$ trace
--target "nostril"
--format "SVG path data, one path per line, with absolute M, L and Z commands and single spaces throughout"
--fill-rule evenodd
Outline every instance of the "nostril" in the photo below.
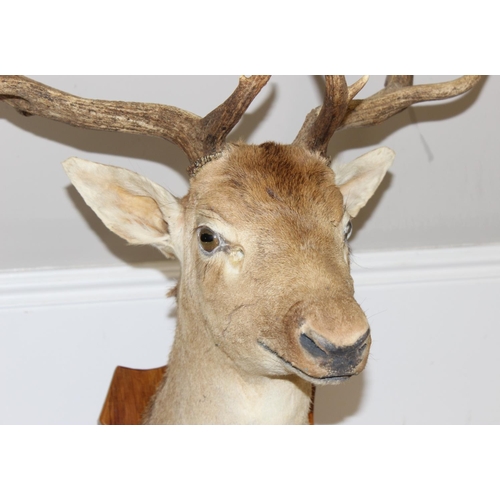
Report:
M 303 348 L 312 355 L 316 357 L 328 358 L 329 354 L 319 347 L 310 337 L 303 333 L 300 336 L 300 343 Z
M 299 339 L 301 347 L 309 354 L 324 361 L 328 360 L 337 363 L 357 363 L 362 359 L 370 344 L 370 329 L 368 329 L 357 341 L 350 345 L 344 346 L 337 346 L 319 334 L 312 330 L 307 330 L 300 333 Z
M 363 352 L 371 341 L 370 336 L 370 329 L 368 329 L 365 333 L 365 334 L 352 346 L 356 348 L 361 352 Z

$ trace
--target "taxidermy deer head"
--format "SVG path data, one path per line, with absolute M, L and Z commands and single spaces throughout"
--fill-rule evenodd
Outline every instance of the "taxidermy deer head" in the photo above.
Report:
M 190 190 L 184 198 L 178 200 L 165 189 L 134 172 L 70 157 L 63 165 L 75 187 L 108 228 L 132 244 L 152 244 L 168 257 L 176 257 L 181 265 L 181 277 L 177 287 L 178 324 L 167 375 L 144 420 L 148 423 L 306 423 L 312 384 L 336 384 L 360 373 L 367 363 L 371 340 L 367 319 L 354 298 L 353 282 L 350 274 L 348 244 L 352 221 L 376 190 L 394 159 L 394 152 L 384 146 L 332 171 L 327 156 L 328 143 L 336 130 L 379 123 L 416 102 L 448 98 L 469 90 L 479 77 L 464 77 L 442 84 L 413 86 L 411 76 L 389 76 L 384 89 L 366 100 L 353 99 L 367 81 L 367 76 L 348 87 L 343 76 L 327 76 L 324 103 L 309 113 L 295 140 L 291 145 L 226 143 L 225 139 L 269 77 L 241 77 L 236 91 L 220 106 L 203 118 L 179 109 L 162 105 L 88 100 L 65 94 L 24 78 L 2 77 L 0 88 L 4 100 L 26 114 L 38 114 L 86 128 L 113 130 L 163 137 L 182 147 L 190 160 Z

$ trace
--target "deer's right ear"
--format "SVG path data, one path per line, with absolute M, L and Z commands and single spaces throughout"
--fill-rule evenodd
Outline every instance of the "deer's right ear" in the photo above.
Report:
M 176 236 L 180 230 L 181 207 L 179 201 L 165 189 L 136 173 L 122 168 L 109 166 L 73 157 L 63 162 L 63 166 L 71 181 L 87 203 L 109 229 L 132 244 L 152 244 L 168 257 L 180 256 L 176 243 L 180 239 Z

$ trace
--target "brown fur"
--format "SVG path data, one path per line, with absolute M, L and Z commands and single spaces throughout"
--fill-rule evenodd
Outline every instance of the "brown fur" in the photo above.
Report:
M 152 230 L 144 233 L 144 226 L 154 228 L 154 235 L 161 232 L 160 216 L 165 222 L 165 234 L 153 237 L 152 242 L 167 255 L 175 254 L 181 262 L 181 277 L 176 289 L 178 304 L 178 326 L 168 365 L 168 374 L 148 410 L 144 423 L 306 423 L 312 384 L 335 383 L 360 372 L 366 364 L 370 343 L 367 319 L 355 301 L 344 232 L 349 217 L 345 204 L 346 198 L 356 213 L 372 194 L 387 168 L 387 152 L 371 154 L 353 173 L 341 173 L 348 188 L 336 185 L 335 174 L 320 155 L 295 146 L 266 143 L 259 146 L 230 144 L 222 154 L 197 172 L 188 194 L 179 201 L 142 177 L 122 169 L 110 170 L 119 185 L 114 192 L 127 191 L 119 212 L 106 208 L 105 195 L 99 197 L 100 171 L 94 166 L 87 167 L 93 174 L 69 172 L 79 190 L 79 178 L 95 177 L 95 188 L 85 186 L 80 191 L 109 227 L 126 225 L 130 241 L 145 238 L 149 244 Z M 198 228 L 208 228 L 219 236 L 220 246 L 212 253 L 203 252 L 198 236 Z M 383 157 L 384 168 L 371 169 L 379 156 Z M 137 219 L 136 206 L 141 214 L 137 229 L 129 222 Z M 150 194 L 151 201 L 135 199 Z
M 253 379 L 271 376 L 302 394 L 302 407 L 298 421 L 305 421 L 311 385 L 300 380 L 272 351 L 318 383 L 334 374 L 328 366 L 321 366 L 304 351 L 298 342 L 299 322 L 308 318 L 337 345 L 351 344 L 367 327 L 365 317 L 352 297 L 353 288 L 345 255 L 342 222 L 344 214 L 342 195 L 335 183 L 334 173 L 321 157 L 295 147 L 267 143 L 257 147 L 232 145 L 221 159 L 206 166 L 194 179 L 190 192 L 183 201 L 185 212 L 185 248 L 182 277 L 179 286 L 179 325 L 176 339 L 169 362 L 170 374 L 148 421 L 152 423 L 197 418 L 178 411 L 189 396 L 184 392 L 195 391 L 199 383 L 211 385 L 204 392 L 212 393 L 213 386 L 222 388 L 225 368 L 229 370 L 241 390 Z M 204 225 L 212 220 L 223 225 L 222 233 L 230 245 L 244 247 L 244 261 L 235 276 L 227 274 L 227 257 L 223 252 L 208 258 L 200 254 L 193 232 L 199 224 L 199 214 L 205 214 Z M 202 368 L 207 356 L 213 357 L 218 368 L 209 380 L 192 380 L 187 375 L 186 362 Z M 242 415 L 234 416 L 223 403 L 231 393 L 215 393 L 231 422 L 241 421 Z M 173 367 L 183 383 L 172 376 Z M 212 415 L 218 421 L 224 421 L 224 417 Z M 188 353 L 184 346 L 191 346 L 192 350 Z

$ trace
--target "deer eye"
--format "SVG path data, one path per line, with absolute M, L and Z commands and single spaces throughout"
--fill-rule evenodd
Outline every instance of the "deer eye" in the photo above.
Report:
M 349 221 L 345 227 L 344 232 L 344 236 L 345 240 L 348 240 L 351 235 L 352 231 L 352 225 L 350 221 Z
M 198 229 L 198 236 L 200 247 L 207 253 L 211 253 L 215 250 L 220 246 L 220 239 L 219 235 L 207 227 L 203 227 Z

